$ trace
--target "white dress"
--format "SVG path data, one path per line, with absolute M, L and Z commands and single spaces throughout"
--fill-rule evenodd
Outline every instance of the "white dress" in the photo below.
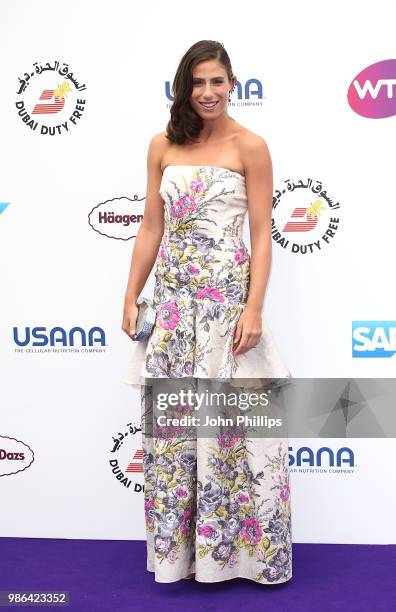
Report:
M 140 387 L 143 421 L 152 410 L 153 390 L 149 379 L 184 379 L 188 381 L 229 380 L 231 385 L 248 388 L 269 380 L 284 381 L 290 374 L 264 318 L 262 336 L 257 346 L 240 355 L 233 355 L 233 334 L 248 297 L 249 285 L 250 255 L 243 241 L 242 230 L 247 208 L 247 196 L 244 176 L 225 168 L 210 166 L 174 165 L 165 168 L 160 189 L 164 204 L 164 232 L 155 267 L 154 304 L 156 308 L 156 322 L 150 338 L 144 342 L 132 342 L 132 357 L 123 382 Z M 147 436 L 147 427 L 143 438 L 147 540 L 147 569 L 155 573 L 156 582 L 174 582 L 194 572 L 197 581 L 212 582 L 242 577 L 264 584 L 284 582 L 292 578 L 291 508 L 287 438 L 247 438 L 222 430 L 217 437 L 189 439 L 158 437 L 153 429 Z

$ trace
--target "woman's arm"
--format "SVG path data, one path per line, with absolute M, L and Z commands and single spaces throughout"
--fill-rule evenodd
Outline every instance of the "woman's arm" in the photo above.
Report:
M 258 343 L 262 334 L 262 322 L 261 313 L 268 280 L 272 257 L 272 248 L 271 225 L 273 189 L 272 161 L 266 142 L 257 135 L 249 134 L 242 146 L 242 151 L 245 170 L 251 246 L 250 279 L 249 294 L 245 308 L 239 319 L 234 339 L 234 354 L 244 353 Z
M 129 335 L 135 334 L 137 313 L 136 301 L 144 287 L 154 264 L 157 256 L 164 229 L 164 223 L 163 200 L 159 193 L 162 175 L 161 164 L 164 148 L 167 144 L 163 132 L 153 137 L 148 148 L 147 163 L 147 181 L 146 198 L 143 219 L 135 240 L 125 296 L 122 329 Z

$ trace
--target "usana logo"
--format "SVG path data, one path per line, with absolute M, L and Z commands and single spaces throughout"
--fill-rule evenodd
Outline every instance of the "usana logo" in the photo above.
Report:
M 354 452 L 350 447 L 344 446 L 335 450 L 326 446 L 320 447 L 316 450 L 306 446 L 302 446 L 294 450 L 292 446 L 289 446 L 289 463 L 290 471 L 300 473 L 304 472 L 311 473 L 335 473 L 346 474 L 353 473 L 356 466 L 355 461 Z
M 73 327 L 69 330 L 59 326 L 48 329 L 44 326 L 30 327 L 27 326 L 23 328 L 13 327 L 13 338 L 17 348 L 15 348 L 15 352 L 42 353 L 69 352 L 91 353 L 94 352 L 105 352 L 106 343 L 105 332 L 101 327 L 95 326 L 87 330 L 82 327 L 78 326 Z
M 324 187 L 321 181 L 310 178 L 304 179 L 285 180 L 283 186 L 275 191 L 272 204 L 272 238 L 278 245 L 289 252 L 302 255 L 316 253 L 326 248 L 328 244 L 332 243 L 338 231 L 340 220 L 339 215 L 340 203 L 332 198 Z
M 255 78 L 250 78 L 242 85 L 241 81 L 236 80 L 236 86 L 234 91 L 231 95 L 231 99 L 229 106 L 263 106 L 263 87 L 261 81 Z M 173 102 L 173 98 L 171 90 L 171 81 L 165 81 L 165 94 L 168 101 L 167 106 L 168 108 L 172 105 L 168 102 Z
M 18 114 L 27 127 L 34 131 L 43 135 L 55 135 L 64 134 L 78 124 L 83 116 L 86 102 L 85 97 L 81 97 L 81 92 L 86 89 L 86 84 L 80 84 L 67 63 L 62 62 L 62 66 L 58 60 L 44 64 L 37 62 L 33 62 L 33 68 L 26 72 L 22 77 L 18 77 L 19 83 L 17 94 L 16 106 Z
M 123 431 L 119 432 L 112 437 L 113 441 L 109 459 L 109 464 L 116 480 L 126 488 L 131 490 L 136 493 L 140 493 L 144 492 L 143 476 L 143 451 L 141 445 L 141 436 L 136 436 L 137 432 L 141 432 L 141 428 L 130 422 Z

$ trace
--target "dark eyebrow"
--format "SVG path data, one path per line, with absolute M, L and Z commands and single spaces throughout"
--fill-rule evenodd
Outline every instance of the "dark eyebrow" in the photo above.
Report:
M 211 80 L 218 79 L 222 79 L 226 78 L 223 76 L 216 76 L 211 78 L 213 79 Z M 193 80 L 201 80 L 204 78 L 202 77 L 193 77 Z

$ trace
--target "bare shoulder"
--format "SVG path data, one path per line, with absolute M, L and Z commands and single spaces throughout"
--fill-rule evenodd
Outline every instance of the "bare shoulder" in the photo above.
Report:
M 166 136 L 166 132 L 164 131 L 154 135 L 151 139 L 149 144 L 148 153 L 148 161 L 157 167 L 161 168 L 161 163 L 164 156 L 170 145 L 170 143 Z
M 164 131 L 154 135 L 151 139 L 149 145 L 149 150 L 156 154 L 161 153 L 165 151 L 169 147 L 170 143 L 166 136 L 166 132 Z
M 263 137 L 245 128 L 240 131 L 239 138 L 239 146 L 243 163 L 246 170 L 259 166 L 262 167 L 272 163 L 267 142 Z

